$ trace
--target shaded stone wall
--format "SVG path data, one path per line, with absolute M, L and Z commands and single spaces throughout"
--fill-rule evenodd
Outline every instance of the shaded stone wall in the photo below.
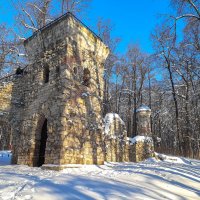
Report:
M 7 118 L 7 116 L 2 117 L 1 115 L 0 120 L 0 150 L 10 150 L 12 147 L 12 131 L 11 126 Z

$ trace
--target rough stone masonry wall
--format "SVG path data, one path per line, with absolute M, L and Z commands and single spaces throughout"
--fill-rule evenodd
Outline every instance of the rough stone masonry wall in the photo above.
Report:
M 104 129 L 104 133 L 103 138 L 104 144 L 105 150 L 104 148 L 105 157 L 105 161 L 110 162 L 125 162 L 134 161 L 134 159 L 132 156 L 132 151 L 131 147 L 132 147 L 127 140 L 127 133 L 124 122 L 122 120 L 119 116 L 118 114 L 113 113 L 109 113 L 105 116 L 104 121 L 105 126 Z
M 137 123 L 138 133 L 139 137 L 145 137 L 146 139 L 142 141 L 139 141 L 133 144 L 134 148 L 135 155 L 136 161 L 137 162 L 141 161 L 153 156 L 154 154 L 154 148 L 152 136 L 151 129 L 151 117 L 150 119 L 151 113 L 151 109 L 144 105 L 142 105 L 137 111 Z
M 0 81 L 0 113 L 3 114 L 5 112 L 9 112 L 11 105 L 11 96 L 13 83 L 11 82 L 6 82 Z
M 131 145 L 133 159 L 134 162 L 139 162 L 143 161 L 148 158 L 153 157 L 154 153 L 154 149 L 153 144 L 154 143 L 147 141 L 143 142 L 138 142 L 134 144 Z
M 126 142 L 127 141 L 122 139 L 116 138 L 109 138 L 108 135 L 105 139 L 105 161 L 110 162 L 126 162 L 133 161 L 133 160 L 130 154 L 132 151 L 130 149 L 130 145 Z
M 107 139 L 109 138 L 105 139 L 106 148 L 105 153 L 105 161 L 110 162 L 138 162 L 143 161 L 148 158 L 151 157 L 153 157 L 153 151 L 154 149 L 152 143 L 146 142 L 138 142 L 134 144 L 132 144 L 129 142 L 125 140 L 119 139 Z
M 19 99 L 18 103 L 13 104 L 11 111 L 12 115 L 17 115 L 12 119 L 16 144 L 14 150 L 13 163 L 35 165 L 38 159 L 41 127 L 45 119 L 47 119 L 48 131 L 48 136 L 45 155 L 45 164 L 55 164 L 59 165 L 73 163 L 98 164 L 102 164 L 104 160 L 101 132 L 102 132 L 102 124 L 101 109 L 103 82 L 103 64 L 108 53 L 108 50 L 102 42 L 91 34 L 88 30 L 77 22 L 73 17 L 69 17 L 44 30 L 40 33 L 26 41 L 25 45 L 30 61 L 34 63 L 25 69 L 24 75 L 19 77 L 14 84 L 13 95 L 13 101 Z M 90 70 L 90 87 L 83 85 L 84 68 Z M 49 69 L 49 82 L 44 84 L 44 73 L 47 65 Z
M 141 136 L 137 137 L 140 139 L 135 138 L 127 138 L 127 134 L 124 123 L 117 114 L 108 113 L 104 119 L 105 119 L 105 133 L 104 137 L 105 147 L 105 161 L 112 162 L 139 162 L 153 156 L 153 154 L 154 150 L 152 141 L 149 137 L 145 140 L 140 140 L 145 137 L 142 134 L 150 136 L 151 132 L 150 128 L 149 127 L 150 119 L 149 121 L 150 116 L 150 112 L 142 111 L 143 112 L 138 112 L 138 122 L 139 130 L 144 130 L 144 132 L 140 132 Z M 109 121 L 108 115 L 111 115 Z M 111 118 L 113 117 L 112 116 L 118 116 L 116 117 Z
M 11 96 L 13 84 L 11 81 L 3 80 L 1 81 L 0 82 L 0 150 L 6 149 L 10 149 L 11 147 L 11 142 L 12 138 L 11 131 L 11 125 L 9 121 L 9 113 L 11 106 Z
M 63 144 L 61 152 L 61 164 L 75 163 L 86 164 L 103 164 L 104 160 L 102 134 L 102 115 L 101 111 L 103 87 L 103 64 L 108 54 L 108 50 L 102 42 L 88 31 L 86 28 L 75 22 L 73 18 L 68 19 L 68 38 L 69 44 L 67 47 L 67 53 L 66 58 L 67 66 L 64 70 L 65 75 L 64 90 L 68 93 L 67 97 L 68 99 L 66 103 L 64 96 L 63 98 L 63 104 L 64 106 L 62 116 L 63 125 L 62 130 L 63 140 Z M 90 72 L 90 83 L 89 87 L 83 85 L 84 78 L 83 80 L 84 69 L 88 69 Z

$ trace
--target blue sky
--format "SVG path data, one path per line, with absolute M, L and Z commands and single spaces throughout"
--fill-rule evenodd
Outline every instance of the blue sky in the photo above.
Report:
M 106 19 L 110 19 L 115 26 L 114 32 L 114 36 L 121 37 L 122 41 L 119 47 L 119 52 L 125 52 L 129 43 L 135 43 L 139 44 L 144 51 L 151 53 L 152 51 L 150 37 L 151 32 L 154 30 L 155 26 L 159 23 L 159 19 L 158 14 L 165 14 L 171 12 L 169 4 L 169 0 L 123 0 L 125 1 L 117 0 L 93 0 L 90 11 L 90 18 L 94 20 L 91 21 L 97 21 L 99 15 Z
M 152 52 L 150 36 L 151 33 L 155 27 L 159 22 L 158 14 L 163 14 L 170 13 L 171 9 L 169 5 L 169 0 L 123 0 L 125 1 L 117 0 L 93 0 L 90 7 L 87 12 L 88 16 L 84 19 L 84 23 L 93 29 L 94 29 L 96 23 L 98 18 L 109 19 L 114 25 L 113 36 L 121 37 L 122 41 L 118 49 L 119 52 L 124 53 L 126 50 L 129 43 L 136 43 L 140 45 L 143 51 L 150 53 Z M 10 4 L 8 0 L 1 0 L 0 5 L 0 11 L 1 9 L 0 18 L 0 23 L 4 22 L 9 24 L 11 27 L 15 23 L 13 22 L 15 11 Z

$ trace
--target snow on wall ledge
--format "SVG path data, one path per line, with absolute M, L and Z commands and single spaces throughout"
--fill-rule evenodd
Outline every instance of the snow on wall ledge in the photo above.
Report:
M 127 137 L 127 140 L 130 141 L 131 144 L 136 144 L 138 142 L 143 142 L 152 143 L 153 142 L 152 137 L 144 136 L 138 136 L 140 135 L 137 136 L 133 138 Z
M 135 111 L 137 112 L 146 111 L 150 111 L 151 113 L 151 110 L 148 106 L 142 105 Z
M 110 130 L 110 127 L 112 123 L 116 120 L 117 120 L 123 125 L 125 125 L 124 121 L 122 120 L 118 114 L 114 113 L 107 113 L 105 117 L 104 118 L 105 134 L 109 134 Z

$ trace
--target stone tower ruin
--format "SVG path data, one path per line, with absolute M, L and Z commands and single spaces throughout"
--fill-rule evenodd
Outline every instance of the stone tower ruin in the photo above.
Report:
M 137 124 L 138 134 L 142 136 L 149 136 L 149 138 L 152 134 L 151 133 L 151 122 L 150 118 L 151 114 L 151 110 L 148 106 L 142 105 L 137 109 Z
M 13 129 L 13 136 L 14 140 L 13 149 L 13 163 L 22 164 L 26 164 L 32 166 L 41 166 L 44 164 L 62 165 L 67 164 L 103 164 L 104 159 L 101 144 L 102 122 L 101 104 L 102 100 L 104 63 L 109 53 L 109 50 L 99 37 L 69 12 L 36 32 L 24 42 L 30 65 L 25 68 L 22 75 L 18 75 L 15 79 L 12 94 L 12 107 L 10 113 Z
M 153 156 L 154 152 L 154 148 L 151 130 L 151 110 L 148 106 L 142 105 L 136 110 L 137 114 L 137 130 L 138 134 L 134 139 L 134 146 L 133 144 L 134 150 L 133 149 L 135 160 L 137 162 L 142 161 L 148 158 Z

